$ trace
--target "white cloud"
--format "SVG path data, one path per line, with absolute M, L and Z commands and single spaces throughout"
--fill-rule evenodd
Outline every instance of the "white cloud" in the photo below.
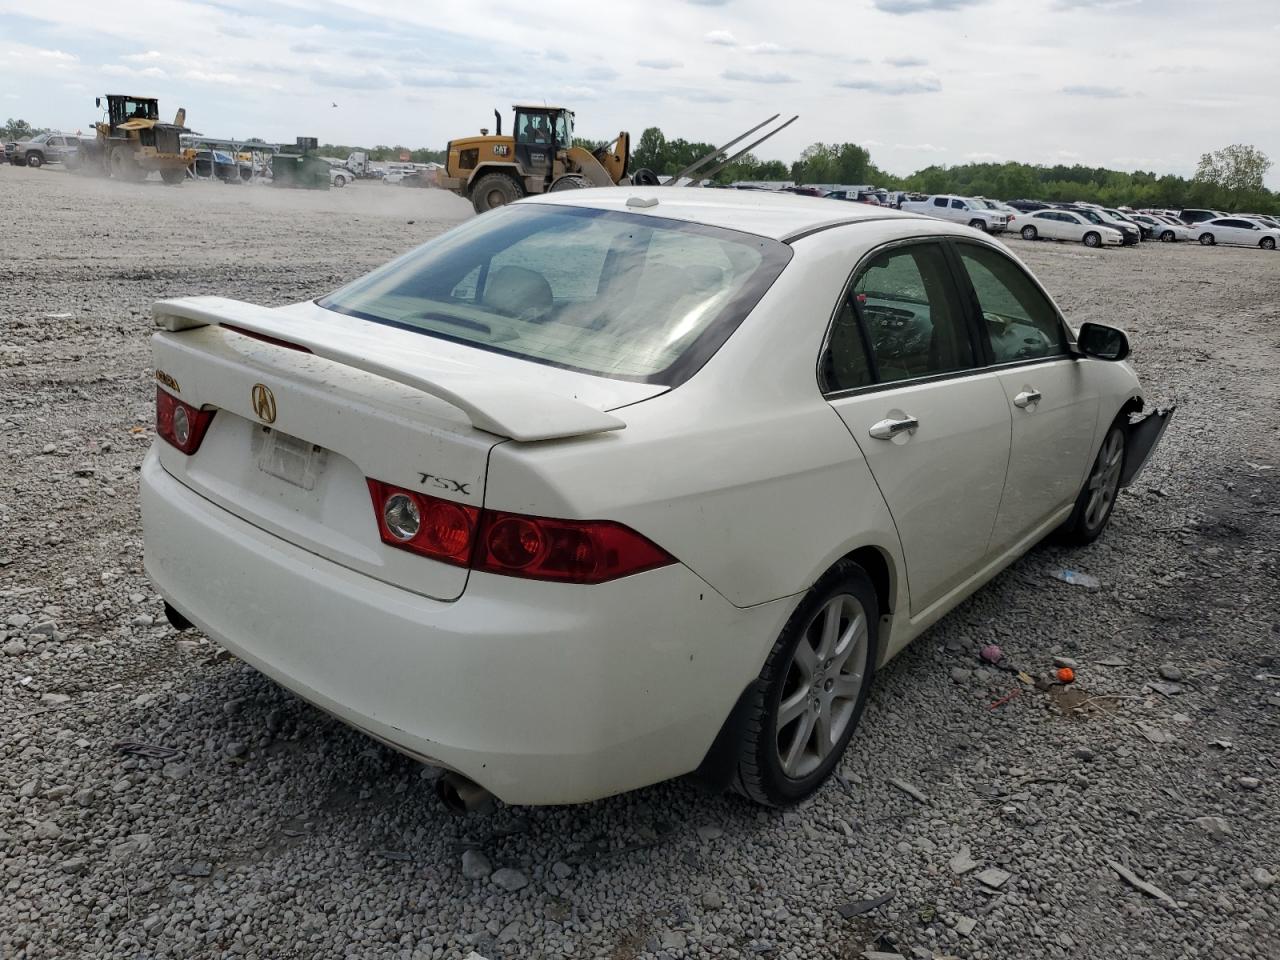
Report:
M 919 77 L 905 80 L 882 80 L 866 78 L 837 81 L 836 86 L 841 88 L 861 91 L 889 96 L 898 96 L 940 92 L 942 88 L 940 80 L 935 77 Z
M 744 48 L 748 53 L 755 54 L 780 54 L 788 52 L 785 48 L 778 44 L 770 42 L 761 42 L 748 45 Z
M 680 68 L 684 65 L 682 61 L 671 58 L 652 58 L 650 59 L 641 59 L 636 61 L 636 65 L 643 68 L 655 70 L 668 70 Z
M 734 69 L 727 69 L 720 75 L 726 80 L 764 84 L 787 84 L 795 82 L 795 78 L 783 72 L 762 72 Z
M 900 143 L 894 144 L 894 149 L 918 152 L 931 153 L 936 153 L 947 152 L 947 148 L 926 142 L 917 144 L 904 144 Z
M 716 45 L 729 46 L 735 46 L 739 43 L 731 32 L 724 30 L 714 30 L 707 33 L 704 37 L 704 42 Z

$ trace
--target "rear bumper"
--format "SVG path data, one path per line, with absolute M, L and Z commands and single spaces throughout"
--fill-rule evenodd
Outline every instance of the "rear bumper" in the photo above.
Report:
M 794 603 L 786 599 L 743 610 L 733 606 L 680 564 L 596 586 L 561 585 L 472 573 L 465 594 L 455 602 L 434 601 L 347 569 L 253 526 L 191 491 L 165 472 L 153 450 L 144 463 L 141 484 L 146 570 L 164 598 L 210 637 L 306 700 L 411 756 L 457 770 L 508 802 L 533 804 L 583 802 L 678 776 L 698 767 L 742 690 L 755 676 Z
M 1177 406 L 1164 409 L 1157 409 L 1139 421 L 1130 425 L 1124 467 L 1121 477 L 1120 486 L 1127 487 L 1134 481 L 1144 468 L 1161 439 Z

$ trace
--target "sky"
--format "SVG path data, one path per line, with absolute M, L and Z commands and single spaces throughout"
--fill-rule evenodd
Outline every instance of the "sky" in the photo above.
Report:
M 659 125 L 668 137 L 723 143 L 774 113 L 801 115 L 796 123 L 755 152 L 764 159 L 794 160 L 809 143 L 854 141 L 868 148 L 877 166 L 903 176 L 927 165 L 993 160 L 1083 164 L 1191 175 L 1201 153 L 1237 142 L 1255 144 L 1277 160 L 1268 185 L 1280 189 L 1280 114 L 1274 80 L 1280 41 L 1280 0 L 679 0 L 619 0 L 597 5 L 576 0 L 429 2 L 399 0 L 55 0 L 46 4 L 0 0 L 0 115 L 67 130 L 86 129 L 98 116 L 92 98 L 107 92 L 157 96 L 164 117 L 185 106 L 188 126 L 208 136 L 290 142 L 311 135 L 323 142 L 442 147 L 449 138 L 474 134 L 517 101 L 557 103 L 575 109 L 579 136 L 602 139 Z

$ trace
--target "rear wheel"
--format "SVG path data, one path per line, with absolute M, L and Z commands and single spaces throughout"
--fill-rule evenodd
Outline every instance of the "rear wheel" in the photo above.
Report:
M 1021 235 L 1024 240 L 1033 241 L 1038 238 L 1038 233 L 1035 227 L 1031 225 L 1027 225 L 1022 228 Z
M 1167 230 L 1160 234 L 1160 240 L 1163 242 L 1173 242 L 1176 240 L 1176 236 L 1172 230 Z
M 1199 244 L 1206 246 L 1214 245 L 1216 242 L 1214 235 L 1210 233 L 1204 233 L 1199 236 Z
M 27 166 L 34 168 L 38 168 L 43 165 L 44 160 L 43 156 L 37 152 L 31 152 L 26 155 Z
M 1276 249 L 1276 240 L 1271 237 L 1264 237 L 1260 242 L 1260 248 L 1268 250 L 1272 250 Z
M 1087 247 L 1096 248 L 1101 245 L 1101 238 L 1100 234 L 1094 231 L 1090 231 L 1084 235 L 1083 242 Z
M 136 181 L 141 179 L 146 175 L 138 166 L 130 150 L 123 147 L 118 147 L 112 150 L 109 163 L 111 176 L 118 179 Z
M 334 176 L 333 181 L 333 186 L 337 188 L 341 188 L 345 186 L 347 181 L 344 176 L 339 174 Z
M 969 226 L 983 232 L 987 232 L 987 225 L 983 220 L 975 218 L 969 222 Z
M 525 195 L 524 189 L 514 178 L 503 173 L 490 173 L 481 177 L 472 188 L 471 197 L 475 211 L 480 213 L 515 202 Z
M 160 171 L 163 182 L 170 185 L 182 184 L 186 177 L 186 168 L 167 168 Z
M 1118 419 L 1108 431 L 1087 480 L 1078 497 L 1072 514 L 1062 530 L 1065 539 L 1076 544 L 1087 544 L 1096 539 L 1106 527 L 1115 505 L 1126 454 L 1126 431 L 1122 422 Z
M 864 572 L 853 564 L 841 564 L 824 576 L 806 596 L 782 630 L 751 693 L 745 730 L 739 745 L 734 790 L 768 807 L 795 804 L 819 789 L 839 763 L 863 711 L 874 672 L 877 646 L 879 611 L 874 588 Z

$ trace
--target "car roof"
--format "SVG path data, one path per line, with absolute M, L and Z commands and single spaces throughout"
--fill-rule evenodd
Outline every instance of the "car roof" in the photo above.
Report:
M 710 225 L 785 241 L 833 225 L 890 219 L 931 219 L 881 206 L 860 208 L 845 201 L 766 191 L 739 191 L 659 186 L 639 187 L 594 188 L 536 195 L 517 202 L 522 204 L 539 203 L 618 211 Z M 627 206 L 632 199 L 656 204 Z

